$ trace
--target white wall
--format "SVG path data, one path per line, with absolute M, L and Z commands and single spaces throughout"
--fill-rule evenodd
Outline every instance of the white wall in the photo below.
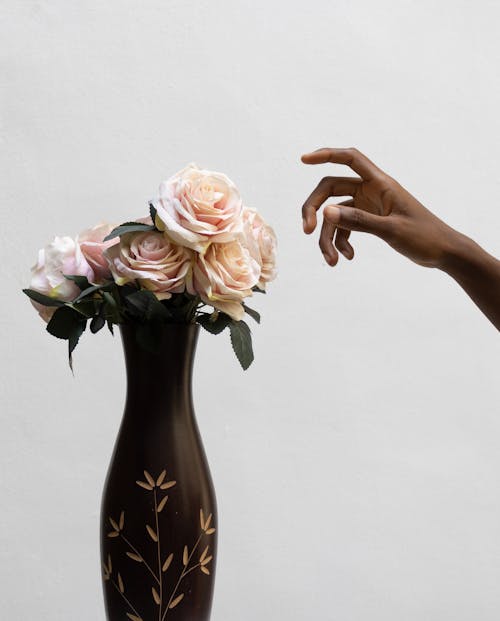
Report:
M 213 620 L 329 619 L 343 621 L 497 621 L 500 615 L 500 432 L 497 333 L 457 286 L 443 274 L 414 266 L 374 239 L 356 235 L 356 261 L 327 268 L 314 240 L 302 235 L 299 211 L 304 198 L 328 168 L 305 168 L 298 155 L 321 146 L 359 146 L 439 215 L 493 252 L 499 252 L 500 130 L 500 6 L 494 1 L 285 0 L 145 0 L 3 0 L 2 7 L 2 203 L 0 236 L 2 280 L 2 366 L 0 559 L 1 618 L 46 621 L 104 619 L 98 552 L 98 513 L 102 484 L 123 408 L 124 372 L 120 342 L 106 333 L 85 336 L 75 355 L 75 379 L 67 368 L 64 344 L 50 337 L 22 293 L 38 248 L 56 234 L 72 234 L 104 218 L 119 221 L 139 216 L 161 180 L 190 161 L 226 172 L 238 185 L 247 203 L 259 208 L 274 225 L 280 240 L 280 277 L 268 294 L 254 301 L 263 313 L 263 326 L 254 329 L 256 363 L 246 374 L 240 371 L 226 339 L 203 334 L 197 356 L 195 395 L 198 416 L 218 493 L 221 539 Z

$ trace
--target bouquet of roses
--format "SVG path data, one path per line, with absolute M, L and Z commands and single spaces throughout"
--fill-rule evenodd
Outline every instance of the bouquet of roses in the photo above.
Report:
M 259 323 L 260 315 L 244 302 L 255 292 L 265 292 L 266 284 L 276 277 L 276 236 L 257 211 L 244 206 L 237 188 L 225 174 L 202 170 L 192 163 L 160 185 L 158 197 L 149 203 L 149 216 L 117 226 L 99 224 L 76 237 L 57 237 L 38 254 L 38 262 L 33 266 L 30 288 L 23 290 L 47 324 L 48 333 L 68 341 L 70 367 L 73 352 L 89 320 L 91 333 L 96 333 L 106 325 L 113 334 L 113 324 L 135 323 L 138 343 L 147 350 L 156 351 L 159 331 L 164 323 L 199 323 L 212 334 L 218 334 L 228 327 L 233 348 L 243 368 L 247 369 L 253 359 L 250 329 L 243 318 L 247 314 Z

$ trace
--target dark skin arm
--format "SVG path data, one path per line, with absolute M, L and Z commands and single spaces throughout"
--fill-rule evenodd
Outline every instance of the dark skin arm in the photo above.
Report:
M 326 261 L 331 267 L 337 264 L 340 253 L 350 261 L 354 256 L 354 251 L 349 241 L 351 231 L 371 233 L 381 238 L 394 249 L 419 265 L 438 268 L 447 273 L 458 283 L 493 324 L 500 331 L 500 261 L 488 253 L 472 240 L 449 226 L 427 209 L 395 180 L 380 169 L 364 155 L 355 149 L 324 148 L 302 156 L 302 161 L 307 164 L 337 163 L 349 166 L 359 177 L 324 177 L 303 205 L 302 212 L 304 233 L 310 234 L 315 230 L 317 222 L 317 211 L 331 197 L 348 196 L 352 199 L 324 207 L 319 244 Z

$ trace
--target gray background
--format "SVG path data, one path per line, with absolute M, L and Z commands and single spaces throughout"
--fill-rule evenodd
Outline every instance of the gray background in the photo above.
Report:
M 104 331 L 95 337 L 86 334 L 76 352 L 74 380 L 66 366 L 65 345 L 49 336 L 22 293 L 38 250 L 56 234 L 72 234 L 105 218 L 117 222 L 143 215 L 161 180 L 193 160 L 205 167 L 224 171 L 237 183 L 247 204 L 257 207 L 274 226 L 280 241 L 280 276 L 267 295 L 254 300 L 264 320 L 254 331 L 256 363 L 246 374 L 239 369 L 226 337 L 201 336 L 195 371 L 195 403 L 218 494 L 220 546 L 213 620 L 321 619 L 345 621 L 497 621 L 500 615 L 500 436 L 497 332 L 446 275 L 412 265 L 375 239 L 355 235 L 356 260 L 331 269 L 324 264 L 315 238 L 302 235 L 298 208 L 328 167 L 306 168 L 299 163 L 300 153 L 322 146 L 358 146 L 440 216 L 496 253 L 499 236 L 500 45 L 498 36 L 499 4 L 486 1 L 312 1 L 165 0 L 145 1 L 3 0 L 1 7 L 2 75 L 2 201 L 0 239 L 2 282 L 1 434 L 0 593 L 2 619 L 75 620 L 104 619 L 98 552 L 98 517 L 101 489 L 122 412 L 125 384 L 120 341 Z

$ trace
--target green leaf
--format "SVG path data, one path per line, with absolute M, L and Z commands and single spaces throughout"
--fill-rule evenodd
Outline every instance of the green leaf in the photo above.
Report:
M 232 321 L 230 317 L 224 313 L 219 312 L 210 315 L 208 314 L 204 314 L 199 316 L 198 321 L 202 327 L 210 333 L 216 335 L 221 333 L 230 323 Z
M 252 291 L 264 294 L 266 294 L 266 292 L 265 290 L 260 288 L 256 285 L 253 288 L 252 286 Z
M 68 306 L 63 306 L 55 311 L 46 328 L 49 333 L 61 339 L 68 339 L 79 331 L 80 329 L 82 333 L 86 324 L 86 319 L 76 311 Z
M 153 292 L 144 289 L 125 296 L 125 302 L 127 307 L 132 316 L 142 321 L 159 320 L 168 320 L 172 315 L 170 311 L 158 300 Z
M 23 289 L 22 291 L 30 298 L 39 303 L 45 306 L 52 307 L 59 307 L 64 306 L 65 302 L 56 299 L 42 294 L 37 291 L 30 289 Z
M 153 224 L 155 227 L 156 228 L 155 220 L 157 212 L 157 210 L 153 205 L 152 203 L 149 203 L 150 214 Z
M 79 295 L 73 302 L 74 303 L 78 302 L 83 298 L 95 292 L 102 290 L 108 290 L 112 287 L 114 283 L 106 283 L 100 284 L 93 285 L 83 290 Z
M 243 320 L 237 321 L 232 320 L 229 324 L 231 341 L 233 349 L 243 369 L 246 370 L 252 364 L 254 357 L 252 347 L 252 342 L 250 328 Z
M 104 317 L 100 315 L 97 315 L 92 318 L 90 325 L 90 331 L 94 334 L 96 333 L 103 328 L 106 323 L 106 321 Z
M 103 241 L 107 241 L 125 234 L 133 232 L 142 232 L 155 230 L 154 225 L 149 225 L 141 223 L 135 222 L 128 222 L 122 224 L 114 229 L 105 237 Z
M 73 372 L 73 363 L 72 354 L 78 343 L 81 335 L 84 331 L 86 327 L 86 322 L 80 322 L 80 324 L 75 326 L 74 330 L 70 335 L 68 341 L 68 360 L 71 371 Z
M 90 287 L 91 285 L 88 280 L 87 277 L 80 275 L 67 275 L 63 274 L 64 277 L 68 280 L 75 282 L 75 283 L 79 288 L 82 291 Z
M 114 331 L 112 322 L 109 320 L 107 320 L 107 325 L 110 332 L 114 337 Z
M 251 317 L 259 324 L 260 324 L 261 318 L 259 313 L 245 304 L 243 302 L 243 306 L 246 313 Z
M 88 299 L 75 304 L 66 304 L 78 312 L 82 315 L 87 318 L 92 318 L 95 313 L 95 301 L 92 299 Z

